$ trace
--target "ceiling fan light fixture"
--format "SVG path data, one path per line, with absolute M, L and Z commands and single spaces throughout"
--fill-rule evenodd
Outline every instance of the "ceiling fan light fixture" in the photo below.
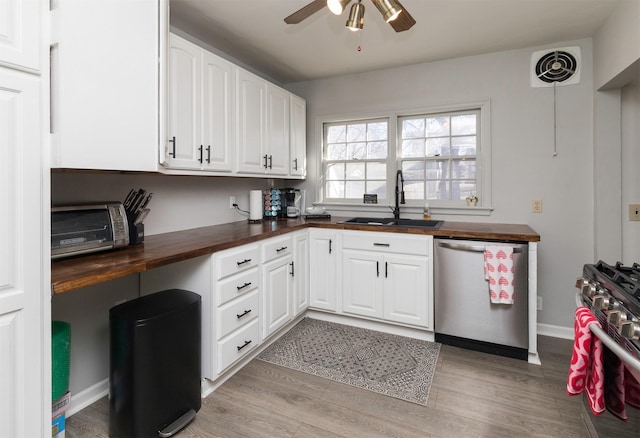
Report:
M 353 31 L 357 31 L 363 29 L 364 23 L 364 15 L 365 7 L 360 1 L 352 6 L 350 10 L 349 17 L 346 23 L 346 27 Z
M 341 15 L 344 10 L 351 0 L 327 0 L 327 6 L 332 13 L 336 15 Z
M 384 20 L 388 23 L 396 19 L 403 9 L 395 0 L 371 0 L 383 16 Z

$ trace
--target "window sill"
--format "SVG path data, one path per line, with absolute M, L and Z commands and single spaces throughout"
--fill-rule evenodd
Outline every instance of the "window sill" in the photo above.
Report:
M 351 204 L 343 203 L 315 202 L 312 204 L 337 212 L 362 212 L 368 214 L 374 213 L 381 214 L 386 214 L 391 213 L 393 206 L 384 204 L 369 204 L 355 203 Z M 476 207 L 466 206 L 458 206 L 440 207 L 432 206 L 430 208 L 432 215 L 453 215 L 476 216 L 490 216 L 494 207 L 474 206 Z M 423 208 L 415 206 L 401 206 L 401 213 L 417 215 L 423 216 Z

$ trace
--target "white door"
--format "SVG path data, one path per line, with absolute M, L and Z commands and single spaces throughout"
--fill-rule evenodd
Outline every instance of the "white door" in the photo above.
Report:
M 385 258 L 384 319 L 386 320 L 426 327 L 428 323 L 428 304 L 429 290 L 428 279 L 428 257 L 422 256 L 409 256 L 397 254 L 387 254 Z
M 252 173 L 265 174 L 268 164 L 268 155 L 265 151 L 265 90 L 266 82 L 260 78 L 242 69 L 236 69 L 236 136 L 237 170 L 241 173 Z
M 310 250 L 309 271 L 310 307 L 327 310 L 337 311 L 337 273 L 339 245 L 337 241 L 338 234 L 332 231 L 311 229 L 310 232 Z
M 294 304 L 294 315 L 297 315 L 306 310 L 309 305 L 309 237 L 307 231 L 297 234 L 294 238 L 294 295 L 295 299 Z
M 231 64 L 225 60 L 203 50 L 202 63 L 203 67 L 202 100 L 202 143 L 204 147 L 204 158 L 203 169 L 215 171 L 232 171 L 231 153 L 233 110 L 232 104 L 233 92 L 233 69 Z
M 293 288 L 293 279 L 291 272 L 293 258 L 291 254 L 268 263 L 263 266 L 263 299 L 264 301 L 262 314 L 264 327 L 263 330 L 263 340 L 269 336 L 292 319 L 293 303 L 292 304 Z
M 50 308 L 44 304 L 44 284 L 48 283 L 50 238 L 45 232 L 49 222 L 44 223 L 44 206 L 49 204 L 48 186 L 43 179 L 43 173 L 48 173 L 49 166 L 42 158 L 40 83 L 40 76 L 21 73 L 0 67 L 0 338 L 0 435 L 10 437 L 33 437 L 51 435 L 51 405 Z M 46 425 L 47 412 L 49 420 Z
M 29 0 L 1 0 L 0 5 L 0 16 L 6 19 L 0 19 L 0 65 L 5 65 L 14 68 L 23 68 L 34 71 L 40 70 L 40 42 L 38 38 L 32 38 L 33 35 L 39 36 L 40 28 L 40 2 Z M 14 17 L 18 19 L 12 21 Z
M 289 171 L 289 143 L 290 130 L 289 126 L 290 118 L 290 93 L 282 89 L 266 83 L 266 146 L 268 158 L 268 166 L 267 173 L 277 175 L 288 175 Z
M 343 262 L 343 284 L 342 288 L 343 304 L 343 312 L 372 317 L 383 318 L 383 298 L 384 264 L 381 257 L 373 252 L 350 250 L 345 249 L 342 254 Z
M 165 151 L 165 159 L 168 167 L 187 169 L 201 169 L 201 158 L 204 154 L 201 129 L 201 48 L 173 34 L 170 35 L 168 88 L 167 105 L 167 137 Z
M 305 100 L 291 94 L 290 103 L 290 175 L 303 177 L 306 176 L 306 104 Z

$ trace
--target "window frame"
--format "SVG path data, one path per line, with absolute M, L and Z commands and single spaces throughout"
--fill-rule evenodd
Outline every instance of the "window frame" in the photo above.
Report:
M 401 168 L 401 161 L 399 152 L 400 138 L 399 119 L 407 117 L 475 110 L 480 112 L 478 143 L 480 148 L 476 156 L 476 178 L 478 202 L 476 206 L 468 206 L 464 200 L 447 201 L 433 200 L 407 200 L 402 210 L 411 213 L 421 213 L 424 207 L 424 203 L 428 202 L 431 209 L 437 214 L 490 215 L 492 210 L 491 187 L 492 182 L 491 173 L 491 109 L 490 100 L 483 100 L 454 104 L 438 105 L 415 108 L 383 111 L 372 113 L 366 112 L 316 116 L 316 136 L 319 146 L 317 150 L 317 167 L 318 183 L 316 191 L 316 204 L 326 206 L 335 210 L 388 211 L 388 207 L 393 205 L 396 170 Z M 324 125 L 328 123 L 352 123 L 377 119 L 388 119 L 387 198 L 376 204 L 355 203 L 351 200 L 325 199 Z

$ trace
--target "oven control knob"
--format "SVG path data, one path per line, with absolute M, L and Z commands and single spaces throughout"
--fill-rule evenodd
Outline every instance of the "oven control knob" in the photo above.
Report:
M 608 309 L 609 307 L 610 297 L 606 295 L 598 295 L 593 298 L 593 306 L 598 309 Z
M 596 285 L 590 282 L 585 282 L 585 283 L 582 287 L 582 295 L 589 298 L 593 297 L 596 293 Z
M 608 322 L 610 323 L 619 329 L 622 323 L 626 322 L 627 320 L 627 316 L 625 312 L 617 310 L 613 310 L 608 313 L 607 318 Z
M 583 277 L 578 277 L 576 280 L 575 288 L 581 289 L 585 286 L 588 285 L 588 280 Z
M 632 321 L 627 321 L 620 324 L 619 332 L 621 336 L 629 339 L 636 340 L 640 339 L 640 324 L 636 322 Z

